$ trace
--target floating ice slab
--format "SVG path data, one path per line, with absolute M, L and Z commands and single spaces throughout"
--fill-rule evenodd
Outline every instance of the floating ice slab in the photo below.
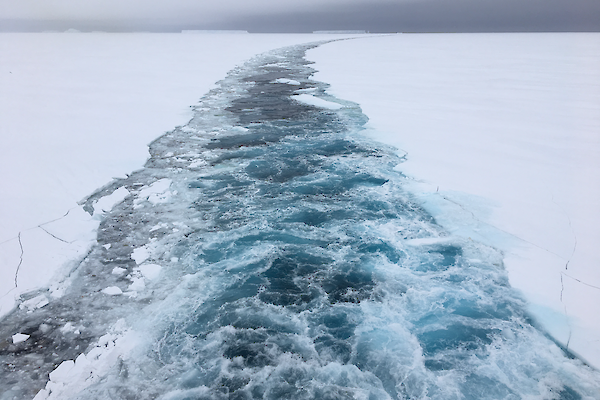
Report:
M 142 275 L 147 279 L 152 281 L 158 278 L 160 274 L 162 268 L 160 265 L 154 264 L 144 264 L 139 267 L 139 269 Z
M 18 333 L 12 336 L 13 345 L 14 344 L 15 344 L 23 342 L 27 340 L 30 336 L 30 335 L 19 333 Z
M 118 287 L 114 286 L 110 286 L 102 290 L 102 292 L 108 295 L 118 295 L 123 294 L 122 290 Z
M 148 248 L 144 246 L 145 247 L 140 247 L 133 250 L 131 257 L 138 265 L 142 263 L 147 260 L 150 256 L 150 252 Z
M 284 78 L 280 78 L 273 81 L 276 83 L 280 83 L 292 85 L 301 85 L 301 83 L 295 80 L 291 79 Z
M 300 94 L 294 95 L 291 97 L 295 100 L 305 104 L 310 105 L 317 107 L 322 108 L 333 110 L 339 109 L 343 107 L 342 105 L 337 103 L 328 101 L 306 93 L 302 93 Z
M 122 201 L 129 195 L 129 191 L 125 187 L 120 187 L 111 194 L 103 197 L 98 200 L 94 205 L 94 215 L 101 214 L 112 209 L 114 205 L 118 204 Z

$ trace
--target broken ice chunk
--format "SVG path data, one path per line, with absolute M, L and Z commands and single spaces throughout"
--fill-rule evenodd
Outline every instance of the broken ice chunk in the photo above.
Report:
M 298 81 L 286 78 L 279 78 L 275 80 L 274 83 L 280 83 L 292 85 L 300 85 L 302 84 Z
M 133 250 L 131 257 L 138 265 L 145 261 L 150 257 L 149 250 L 145 247 L 140 247 Z
M 134 202 L 135 205 L 139 205 L 140 202 L 146 200 L 153 204 L 164 203 L 170 198 L 171 194 L 168 190 L 170 186 L 172 181 L 166 177 L 155 182 L 149 186 L 145 188 L 140 190 L 138 197 Z
M 65 334 L 76 330 L 74 325 L 70 322 L 67 322 L 64 326 L 60 328 L 61 333 Z
M 195 168 L 208 165 L 208 164 L 205 160 L 201 159 L 199 159 L 190 163 L 188 167 L 191 168 Z
M 139 266 L 139 269 L 141 273 L 146 279 L 151 280 L 155 280 L 159 275 L 162 268 L 160 265 L 154 264 L 147 264 Z
M 304 104 L 326 109 L 335 110 L 339 109 L 343 107 L 341 104 L 329 101 L 323 99 L 309 94 L 305 93 L 301 94 L 290 96 L 295 100 Z
M 39 295 L 20 304 L 19 307 L 21 309 L 27 308 L 27 311 L 30 312 L 38 308 L 41 308 L 45 306 L 50 303 L 49 302 L 45 295 Z
M 102 293 L 104 293 L 108 295 L 120 295 L 123 293 L 121 289 L 119 287 L 115 286 L 111 286 L 102 290 Z
M 12 336 L 13 344 L 15 344 L 23 342 L 27 340 L 30 336 L 30 335 L 19 333 L 16 334 Z
M 150 229 L 149 232 L 153 232 L 162 228 L 166 228 L 169 226 L 165 223 L 159 223 Z
M 120 275 L 124 274 L 127 270 L 124 268 L 118 267 L 114 267 L 111 273 L 114 275 Z
M 55 382 L 60 381 L 64 381 L 71 376 L 71 371 L 75 366 L 75 362 L 72 360 L 66 360 L 61 363 L 54 371 L 50 372 L 49 376 L 50 380 Z
M 129 195 L 129 191 L 124 187 L 120 187 L 111 194 L 103 197 L 99 199 L 94 205 L 94 216 L 98 215 L 111 210 L 114 206 L 122 201 Z
M 132 278 L 132 283 L 129 285 L 128 290 L 129 291 L 137 292 L 145 289 L 145 286 L 144 279 L 140 277 L 138 278 Z

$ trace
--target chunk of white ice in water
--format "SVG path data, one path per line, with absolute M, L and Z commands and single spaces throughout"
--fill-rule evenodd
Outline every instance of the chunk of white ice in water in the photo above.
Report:
M 64 326 L 60 328 L 60 331 L 64 334 L 69 332 L 73 332 L 76 330 L 74 325 L 70 322 L 67 322 Z
M 129 285 L 128 290 L 134 292 L 141 291 L 145 289 L 145 286 L 144 279 L 140 277 L 138 278 L 132 278 L 132 283 Z
M 110 286 L 102 290 L 102 293 L 104 293 L 108 295 L 120 295 L 123 293 L 121 289 L 118 287 L 114 286 Z
M 150 256 L 149 250 L 145 247 L 140 247 L 133 250 L 131 257 L 138 265 L 142 263 L 147 260 Z
M 195 168 L 207 165 L 207 163 L 205 160 L 199 159 L 200 160 L 196 160 L 191 163 L 190 162 L 189 168 Z
M 124 268 L 118 267 L 114 267 L 111 273 L 114 275 L 123 275 L 126 271 L 126 269 Z
M 144 264 L 139 267 L 139 269 L 141 273 L 145 278 L 149 280 L 153 280 L 157 279 L 159 275 L 162 268 L 160 265 L 154 264 Z
M 307 93 L 314 92 L 318 89 L 316 88 L 307 88 L 303 89 L 296 89 L 295 92 L 298 93 Z
M 19 307 L 21 309 L 27 308 L 28 312 L 30 312 L 34 310 L 34 309 L 41 308 L 45 306 L 50 303 L 49 302 L 45 295 L 39 295 L 20 304 Z
M 71 375 L 71 371 L 74 367 L 76 363 L 72 360 L 66 360 L 61 363 L 54 371 L 50 372 L 49 376 L 51 381 L 58 382 L 65 381 Z
M 304 104 L 311 105 L 316 107 L 329 109 L 334 110 L 339 109 L 343 107 L 342 105 L 337 103 L 328 101 L 306 93 L 290 96 L 295 100 L 300 102 Z
M 298 81 L 286 78 L 279 78 L 275 80 L 274 83 L 280 83 L 292 85 L 300 85 L 302 84 Z
M 150 229 L 150 232 L 153 232 L 162 228 L 166 228 L 169 226 L 165 223 L 159 223 Z
M 120 187 L 111 194 L 107 196 L 100 198 L 94 205 L 94 216 L 110 210 L 117 204 L 124 200 L 129 194 L 129 191 L 124 187 Z
M 12 336 L 13 344 L 15 344 L 23 342 L 27 340 L 30 336 L 30 335 L 19 333 L 16 334 Z
M 168 190 L 170 186 L 172 181 L 166 177 L 155 182 L 149 186 L 140 190 L 138 197 L 133 203 L 137 205 L 146 200 L 153 204 L 163 203 L 167 201 L 171 195 Z

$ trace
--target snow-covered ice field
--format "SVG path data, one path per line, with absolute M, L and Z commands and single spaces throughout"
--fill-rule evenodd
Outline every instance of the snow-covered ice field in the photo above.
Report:
M 600 256 L 597 250 L 600 234 L 600 34 L 496 34 L 410 35 L 404 34 L 333 42 L 308 51 L 308 59 L 315 61 L 316 79 L 333 85 L 327 90 L 337 98 L 357 102 L 369 118 L 366 135 L 395 147 L 407 159 L 396 168 L 411 179 L 410 191 L 449 232 L 501 249 L 511 284 L 525 295 L 530 313 L 556 340 L 595 367 L 600 367 Z M 97 202 L 93 218 L 76 203 L 115 177 L 121 177 L 141 167 L 148 156 L 147 143 L 169 130 L 189 121 L 195 102 L 232 68 L 256 54 L 282 46 L 335 38 L 331 35 L 241 35 L 95 34 L 1 34 L 0 41 L 0 170 L 3 177 L 0 220 L 0 317 L 10 311 L 21 293 L 49 285 L 58 296 L 63 288 L 54 284 L 89 249 L 102 214 L 127 195 L 124 188 Z M 341 106 L 306 93 L 294 96 L 299 102 L 333 110 Z M 21 306 L 33 309 L 44 306 L 48 299 L 34 298 Z M 28 339 L 23 336 L 14 336 L 14 343 Z M 165 191 L 156 185 L 157 196 Z
M 2 33 L 0 39 L 0 170 L 3 175 L 0 220 L 0 317 L 10 311 L 21 293 L 45 286 L 69 270 L 69 261 L 84 255 L 93 239 L 100 217 L 92 218 L 76 204 L 96 189 L 143 166 L 148 154 L 147 144 L 167 131 L 187 122 L 192 116 L 192 106 L 230 70 L 255 55 L 275 48 L 347 35 L 155 34 L 63 33 L 27 34 Z M 99 209 L 109 208 L 124 197 L 122 191 L 102 200 Z

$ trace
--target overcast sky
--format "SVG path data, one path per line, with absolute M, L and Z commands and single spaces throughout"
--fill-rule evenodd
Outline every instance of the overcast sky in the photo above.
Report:
M 209 0 L 0 0 L 0 31 L 15 31 L 64 30 L 70 28 L 82 30 L 133 31 L 137 30 L 154 31 L 179 31 L 183 29 L 235 29 L 253 32 L 309 32 L 317 30 L 366 30 L 372 32 L 404 32 L 415 31 L 454 32 L 493 31 L 600 31 L 600 0 Z

